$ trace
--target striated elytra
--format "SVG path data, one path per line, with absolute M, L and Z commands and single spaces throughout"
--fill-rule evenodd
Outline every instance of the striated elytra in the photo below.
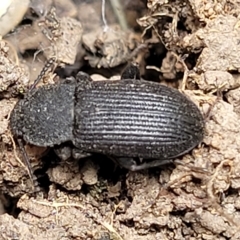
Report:
M 121 165 L 131 170 L 136 170 L 161 165 L 167 160 L 175 158 L 188 152 L 202 141 L 204 132 L 204 123 L 203 118 L 197 106 L 183 94 L 176 90 L 157 83 L 142 80 L 124 79 L 113 81 L 93 81 L 80 71 L 76 78 L 70 78 L 56 85 L 47 85 L 37 88 L 30 92 L 21 100 L 16 105 L 11 114 L 10 125 L 14 137 L 22 138 L 28 143 L 39 146 L 53 146 L 69 141 L 84 153 L 100 153 L 116 159 Z M 135 158 L 147 160 L 139 163 Z

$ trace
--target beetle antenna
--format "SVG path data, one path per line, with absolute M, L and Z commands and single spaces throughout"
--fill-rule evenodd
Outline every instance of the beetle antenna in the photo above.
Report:
M 37 179 L 33 172 L 32 166 L 31 166 L 29 158 L 24 147 L 22 139 L 20 139 L 18 138 L 17 140 L 20 150 L 22 153 L 26 168 L 27 168 L 28 174 L 33 184 L 34 192 L 37 192 L 37 185 L 38 187 Z
M 36 79 L 32 85 L 30 86 L 29 91 L 32 91 L 43 78 L 49 70 L 53 71 L 55 67 L 56 59 L 57 58 L 53 57 L 51 58 L 47 61 L 45 65 Z

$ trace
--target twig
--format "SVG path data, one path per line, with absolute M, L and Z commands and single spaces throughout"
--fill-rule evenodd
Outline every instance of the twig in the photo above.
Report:
M 105 0 L 102 0 L 102 10 L 101 8 L 102 14 L 102 18 L 104 25 L 104 31 L 105 33 L 108 29 L 109 28 L 107 22 L 105 12 L 105 7 L 106 3 Z
M 128 25 L 126 19 L 122 5 L 122 1 L 116 0 L 110 0 L 111 5 L 115 14 L 122 29 L 125 31 L 128 29 Z

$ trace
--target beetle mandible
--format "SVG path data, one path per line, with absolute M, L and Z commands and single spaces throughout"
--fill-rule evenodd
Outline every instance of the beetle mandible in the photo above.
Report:
M 157 83 L 138 79 L 134 79 L 132 72 L 129 74 L 133 79 L 125 79 L 126 71 L 121 80 L 114 80 L 94 81 L 86 74 L 79 72 L 75 78 L 71 77 L 57 84 L 38 87 L 26 94 L 16 105 L 11 114 L 10 121 L 10 127 L 14 137 L 22 138 L 28 143 L 38 146 L 51 147 L 69 141 L 84 153 L 100 153 L 115 158 L 120 165 L 133 171 L 162 165 L 167 163 L 171 160 L 188 152 L 195 147 L 202 141 L 204 133 L 204 123 L 202 115 L 197 106 L 184 95 L 177 90 Z M 135 159 L 146 159 L 141 163 Z

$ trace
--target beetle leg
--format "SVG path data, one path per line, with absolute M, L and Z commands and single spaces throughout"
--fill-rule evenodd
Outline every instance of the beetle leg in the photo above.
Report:
M 131 171 L 137 171 L 154 167 L 163 166 L 168 164 L 173 163 L 173 160 L 169 159 L 163 160 L 153 160 L 153 161 L 140 164 L 137 164 L 137 163 L 134 159 L 130 158 L 118 158 L 115 160 L 119 163 L 118 164 L 127 169 Z
M 121 79 L 123 80 L 128 79 L 133 79 L 140 80 L 140 76 L 139 65 L 136 63 L 131 63 L 129 64 L 128 64 L 126 68 L 124 70 L 121 75 Z

